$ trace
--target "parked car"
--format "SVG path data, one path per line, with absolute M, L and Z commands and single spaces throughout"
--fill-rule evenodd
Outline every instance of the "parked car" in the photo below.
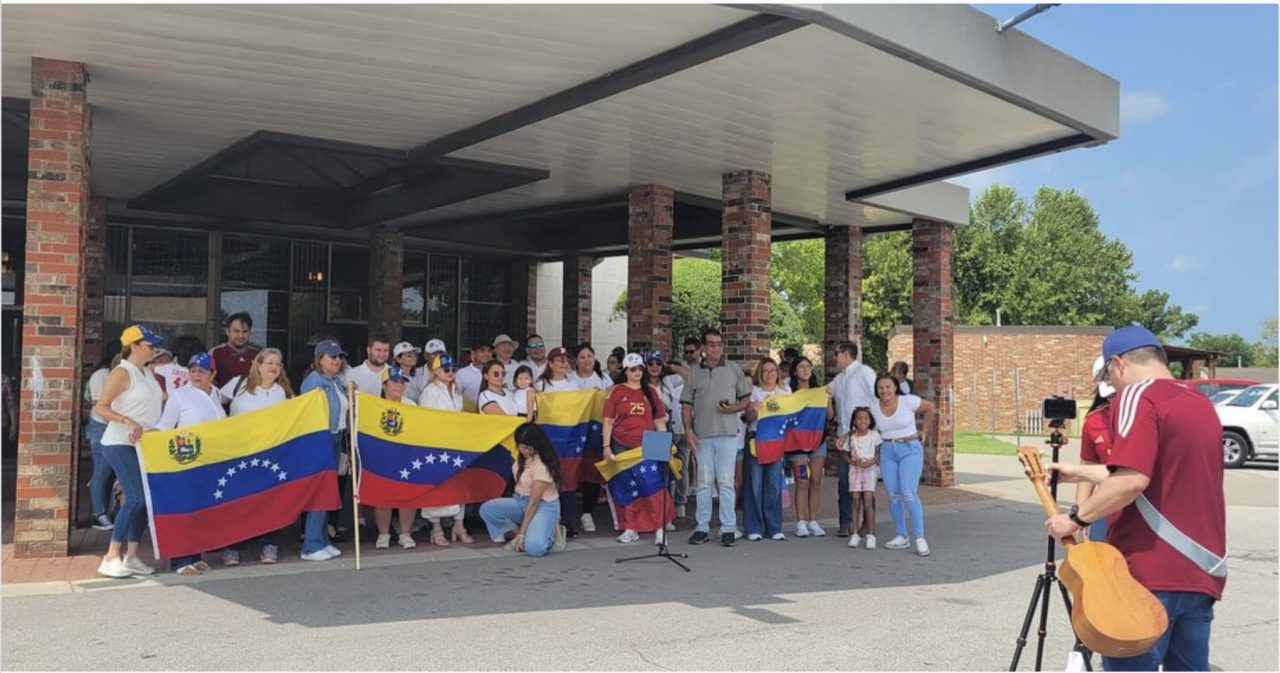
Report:
M 1215 406 L 1219 406 L 1235 398 L 1243 390 L 1243 389 L 1229 390 L 1224 390 L 1210 397 L 1211 402 L 1213 402 Z
M 1257 385 L 1261 382 L 1241 379 L 1200 379 L 1186 382 L 1193 388 L 1211 398 L 1215 395 L 1220 392 L 1232 390 L 1240 390 Z
M 1230 468 L 1239 467 L 1247 461 L 1262 458 L 1275 460 L 1280 455 L 1280 386 L 1274 383 L 1249 387 L 1240 392 L 1236 397 L 1220 406 L 1215 407 L 1223 428 L 1223 446 L 1225 466 Z

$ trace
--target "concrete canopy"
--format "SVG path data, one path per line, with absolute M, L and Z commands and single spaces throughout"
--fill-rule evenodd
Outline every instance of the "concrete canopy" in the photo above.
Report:
M 721 173 L 752 168 L 773 175 L 773 209 L 789 235 L 815 235 L 824 225 L 899 228 L 918 217 L 958 223 L 967 219 L 967 192 L 938 180 L 1035 155 L 1107 142 L 1118 134 L 1119 86 L 1114 80 L 1018 32 L 996 33 L 989 17 L 968 6 L 444 5 L 124 5 L 118 6 L 8 5 L 3 8 L 3 92 L 6 97 L 28 97 L 31 56 L 85 62 L 92 79 L 94 192 L 111 198 L 113 211 L 260 130 L 399 150 L 409 162 L 447 157 L 549 173 L 545 179 L 496 185 L 473 196 L 384 221 L 428 240 L 439 226 L 461 247 L 472 237 L 457 224 L 503 221 L 515 247 L 536 255 L 558 254 L 586 231 L 603 227 L 593 246 L 604 253 L 625 243 L 625 225 L 608 209 L 561 230 L 567 240 L 548 241 L 518 212 L 609 200 L 634 183 L 668 183 L 693 204 L 719 200 Z M 289 230 L 275 221 L 210 216 L 222 228 Z

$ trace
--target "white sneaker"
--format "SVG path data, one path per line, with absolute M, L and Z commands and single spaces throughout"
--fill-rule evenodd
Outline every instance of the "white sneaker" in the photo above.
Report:
M 786 538 L 784 533 L 778 532 L 771 536 L 771 540 L 778 541 L 785 541 Z
M 325 547 L 325 551 L 332 557 L 337 557 L 342 555 L 342 551 L 336 547 L 331 544 Z
M 929 546 L 924 538 L 916 538 L 915 543 L 917 554 L 922 557 L 926 557 L 929 556 L 930 552 Z
M 865 549 L 870 550 L 876 550 L 876 539 L 875 535 L 868 534 L 865 539 L 866 539 Z
M 655 532 L 654 546 L 659 546 L 665 543 L 665 530 L 659 530 Z
M 735 539 L 742 539 L 745 535 L 742 529 L 735 527 L 734 534 L 735 532 Z
M 822 529 L 816 521 L 810 521 L 808 526 L 810 534 L 815 537 L 825 537 L 826 533 L 824 529 Z
M 398 536 L 398 542 L 401 547 L 405 549 L 412 549 L 416 547 L 416 543 L 411 534 L 403 533 Z
M 635 530 L 627 529 L 617 538 L 617 542 L 623 544 L 628 544 L 636 541 L 640 539 L 639 535 Z
M 155 573 L 155 569 L 143 562 L 136 557 L 127 557 L 122 565 L 133 574 L 147 576 Z
M 131 577 L 133 574 L 119 557 L 113 557 L 111 558 L 104 558 L 97 570 L 97 574 L 105 577 L 121 579 Z
M 676 509 L 676 516 L 679 518 L 686 518 L 686 505 L 679 505 Z
M 747 535 L 747 540 L 753 542 L 760 541 L 764 538 L 761 534 L 752 534 Z
M 861 539 L 859 535 L 855 533 L 852 533 L 847 546 L 850 548 L 858 548 L 861 541 Z
M 909 548 L 909 544 L 908 539 L 900 535 L 897 535 L 889 541 L 885 543 L 884 547 L 887 549 L 897 550 Z
M 375 549 L 389 549 L 391 538 L 390 534 L 379 534 L 375 542 Z
M 809 532 L 808 523 L 802 520 L 797 522 L 796 533 L 796 537 L 800 538 L 804 538 L 809 536 Z
M 582 532 L 593 533 L 597 531 L 593 518 L 591 514 L 584 514 L 580 518 Z
M 327 561 L 334 557 L 328 552 L 327 548 L 324 548 L 311 553 L 305 553 L 301 554 L 301 559 L 308 561 Z
M 674 531 L 677 529 L 672 521 L 671 523 L 667 523 L 663 528 L 667 531 Z

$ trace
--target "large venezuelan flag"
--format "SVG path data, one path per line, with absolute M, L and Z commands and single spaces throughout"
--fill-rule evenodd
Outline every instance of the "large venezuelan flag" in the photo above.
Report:
M 650 461 L 642 459 L 642 449 L 636 448 L 615 455 L 613 461 L 601 461 L 595 464 L 598 470 L 605 479 L 611 508 L 617 529 L 645 532 L 656 531 L 675 519 L 675 507 L 670 494 L 664 487 L 664 475 L 668 469 L 673 470 L 673 478 L 677 478 L 682 468 L 681 461 L 674 458 L 666 465 L 658 461 Z
M 339 505 L 334 444 L 329 429 L 328 402 L 322 391 L 315 391 L 271 407 L 222 420 L 166 431 L 144 433 L 139 450 L 156 557 L 172 557 L 206 552 L 289 526 L 304 511 L 337 509 Z
M 796 451 L 810 452 L 816 450 L 823 440 L 827 416 L 828 394 L 825 387 L 800 391 L 791 395 L 773 396 L 765 399 L 761 405 L 754 444 L 754 453 L 761 464 L 770 464 L 782 459 L 784 453 Z
M 578 490 L 580 481 L 586 480 L 595 483 L 602 483 L 601 477 L 592 466 L 595 461 L 603 458 L 602 437 L 602 421 L 605 392 L 595 389 L 578 391 L 542 393 L 537 394 L 537 422 L 550 438 L 559 458 L 563 491 L 570 492 Z
M 360 468 L 358 490 L 361 503 L 377 507 L 435 507 L 486 501 L 501 496 L 512 473 L 511 469 L 516 451 L 513 434 L 525 419 L 518 417 L 450 412 L 403 405 L 364 393 L 357 393 L 357 447 Z

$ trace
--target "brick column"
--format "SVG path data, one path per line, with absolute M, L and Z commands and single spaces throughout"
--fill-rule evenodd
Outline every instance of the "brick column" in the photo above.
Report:
M 825 239 L 825 294 L 824 365 L 827 381 L 836 373 L 835 344 L 845 340 L 858 341 L 862 331 L 862 287 L 863 233 L 861 228 L 834 226 L 828 228 Z
M 930 436 L 926 448 L 924 478 L 925 483 L 938 486 L 954 485 L 954 439 L 953 408 L 954 357 L 953 288 L 953 227 L 949 224 L 925 220 L 915 220 L 913 224 L 913 348 L 914 378 L 917 394 L 932 401 L 938 410 L 936 427 L 925 429 Z
M 387 336 L 393 345 L 400 340 L 401 326 L 403 319 L 403 286 L 404 234 L 399 230 L 383 226 L 373 229 L 370 243 L 369 272 L 370 302 L 368 317 L 369 335 L 382 334 Z
M 672 307 L 672 248 L 674 201 L 674 190 L 670 186 L 651 184 L 632 186 L 629 191 L 628 230 L 629 265 L 628 274 L 627 349 L 637 352 L 658 348 L 670 354 L 672 345 L 671 317 Z
M 531 258 L 518 258 L 512 262 L 512 291 L 511 312 L 509 321 L 512 338 L 523 343 L 526 335 L 537 332 L 537 312 L 538 262 Z
M 86 98 L 87 75 L 82 63 L 33 58 L 32 62 L 28 174 L 26 256 L 18 455 L 13 543 L 15 557 L 64 556 L 68 553 L 74 441 L 78 434 L 82 382 L 81 353 L 84 337 L 81 313 L 84 307 L 85 234 L 89 213 L 89 150 L 91 115 Z
M 771 290 L 769 274 L 771 243 L 771 176 L 767 173 L 748 170 L 724 174 L 722 178 L 723 213 L 722 218 L 722 301 L 721 318 L 726 358 L 745 365 L 768 354 L 770 343 L 770 300 Z
M 591 341 L 592 297 L 592 281 L 595 258 L 583 255 L 569 255 L 564 258 L 563 289 L 563 322 L 561 343 L 567 350 L 578 344 Z
M 107 199 L 100 197 L 91 198 L 84 234 L 83 262 L 84 274 L 81 319 L 83 323 L 81 362 L 84 377 L 90 376 L 106 353 L 106 343 L 114 345 L 115 339 L 104 334 L 105 310 L 105 268 L 107 213 Z M 85 416 L 89 413 L 86 407 Z

